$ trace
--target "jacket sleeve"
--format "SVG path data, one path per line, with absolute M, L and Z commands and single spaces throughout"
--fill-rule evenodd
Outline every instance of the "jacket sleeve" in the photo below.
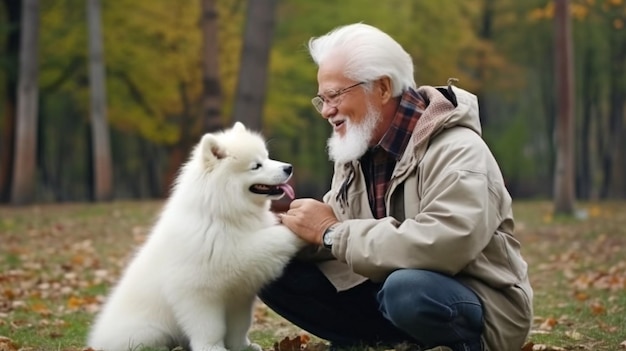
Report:
M 491 189 L 488 170 L 495 161 L 487 147 L 479 136 L 458 138 L 452 134 L 438 139 L 432 143 L 415 175 L 421 178 L 416 195 L 420 200 L 420 211 L 412 218 L 400 222 L 392 217 L 378 219 L 353 219 L 345 221 L 336 229 L 338 234 L 332 251 L 337 258 L 348 263 L 355 272 L 380 282 L 391 272 L 400 268 L 428 269 L 454 276 L 478 256 L 490 240 L 501 220 L 497 204 L 499 203 L 497 191 Z

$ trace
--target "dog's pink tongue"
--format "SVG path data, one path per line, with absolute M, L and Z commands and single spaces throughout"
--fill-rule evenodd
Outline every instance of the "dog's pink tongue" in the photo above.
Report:
M 279 189 L 280 187 L 290 199 L 294 199 L 295 198 L 295 194 L 294 190 L 291 186 L 291 185 L 284 183 L 286 184 L 283 184 L 279 185 Z

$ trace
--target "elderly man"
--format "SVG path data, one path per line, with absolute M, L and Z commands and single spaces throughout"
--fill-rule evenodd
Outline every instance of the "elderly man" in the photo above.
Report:
M 527 274 L 527 266 L 520 253 L 520 245 L 513 233 L 512 200 L 505 186 L 498 164 L 482 138 L 476 96 L 449 84 L 445 87 L 415 86 L 412 58 L 395 40 L 375 27 L 360 23 L 337 28 L 329 33 L 309 41 L 309 51 L 318 68 L 318 94 L 312 100 L 314 107 L 334 128 L 328 143 L 329 154 L 335 165 L 331 188 L 321 202 L 313 199 L 296 199 L 281 217 L 282 223 L 312 245 L 292 262 L 280 278 L 262 291 L 260 297 L 270 308 L 302 328 L 329 341 L 333 349 L 367 345 L 388 347 L 401 343 L 410 343 L 419 349 L 442 350 L 482 350 L 501 351 L 520 350 L 532 324 L 532 291 Z

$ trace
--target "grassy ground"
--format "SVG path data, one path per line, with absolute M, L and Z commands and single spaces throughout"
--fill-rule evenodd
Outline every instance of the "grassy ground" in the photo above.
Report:
M 133 249 L 143 241 L 161 206 L 160 202 L 117 202 L 108 204 L 94 204 L 50 205 L 18 208 L 0 207 L 0 351 L 13 351 L 18 349 L 34 351 L 76 351 L 84 349 L 84 340 L 90 323 L 108 288 L 117 278 Z M 588 218 L 581 220 L 552 217 L 550 202 L 517 202 L 515 208 L 518 236 L 523 244 L 524 254 L 530 266 L 531 279 L 535 290 L 535 324 L 526 349 L 547 350 L 617 350 L 626 348 L 619 345 L 626 341 L 626 256 L 624 252 L 626 241 L 626 203 L 578 204 Z M 293 338 L 304 333 L 259 304 L 256 310 L 252 338 L 267 350 L 286 337 Z

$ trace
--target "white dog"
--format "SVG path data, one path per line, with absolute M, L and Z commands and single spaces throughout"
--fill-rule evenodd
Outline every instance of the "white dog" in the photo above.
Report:
M 247 334 L 252 321 L 252 310 L 256 294 L 264 285 L 280 275 L 285 265 L 305 243 L 284 226 L 278 225 L 275 217 L 269 210 L 270 200 L 282 197 L 285 193 L 293 198 L 293 189 L 286 183 L 292 174 L 292 165 L 269 159 L 265 143 L 261 136 L 248 130 L 238 121 L 231 130 L 204 135 L 180 173 L 173 191 L 151 233 L 130 264 L 107 300 L 88 337 L 88 345 L 96 350 L 117 351 L 137 350 L 146 347 L 164 349 L 181 345 L 194 351 L 222 351 L 227 349 L 238 351 L 248 348 L 260 350 L 258 345 L 250 343 Z

